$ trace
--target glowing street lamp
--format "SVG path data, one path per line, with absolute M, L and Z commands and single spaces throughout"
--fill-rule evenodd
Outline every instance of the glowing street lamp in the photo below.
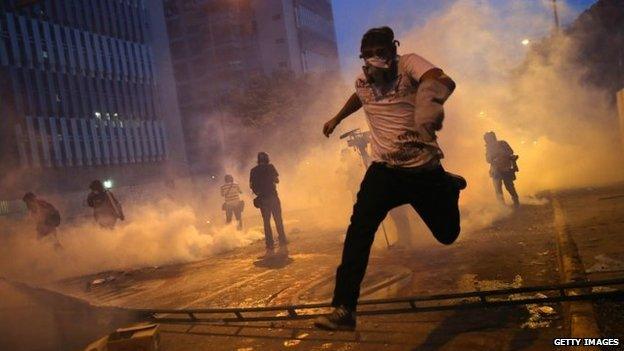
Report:
M 524 39 L 521 41 L 522 45 L 527 46 L 530 44 L 530 40 L 525 38 L 526 39 Z

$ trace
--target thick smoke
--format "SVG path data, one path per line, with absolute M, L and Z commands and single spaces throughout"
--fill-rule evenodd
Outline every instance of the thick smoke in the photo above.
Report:
M 583 82 L 584 67 L 574 64 L 576 42 L 564 34 L 554 35 L 542 44 L 549 50 L 520 44 L 525 37 L 538 42 L 532 35 L 548 35 L 551 29 L 550 2 L 538 3 L 515 0 L 502 7 L 493 1 L 458 0 L 420 26 L 395 29 L 402 53 L 416 52 L 438 65 L 456 80 L 458 88 L 446 105 L 446 122 L 438 137 L 446 156 L 443 162 L 445 169 L 466 176 L 469 186 L 461 195 L 463 237 L 511 213 L 509 208 L 496 203 L 484 155 L 483 133 L 492 130 L 510 143 L 520 157 L 517 187 L 524 204 L 540 204 L 546 201 L 535 196 L 545 190 L 604 184 L 622 179 L 622 149 L 617 138 L 616 116 L 609 95 Z M 259 211 L 251 206 L 252 195 L 248 187 L 249 173 L 258 151 L 267 151 L 280 173 L 279 189 L 288 233 L 302 227 L 304 235 L 314 235 L 315 230 L 346 229 L 358 184 L 365 171 L 357 155 L 337 136 L 353 128 L 367 128 L 361 111 L 341 124 L 329 140 L 321 135 L 322 124 L 335 114 L 353 91 L 353 82 L 341 82 L 337 76 L 308 80 L 304 91 L 283 80 L 277 98 L 269 102 L 280 112 L 267 108 L 259 125 L 228 111 L 217 113 L 206 111 L 208 130 L 218 130 L 219 149 L 225 152 L 221 164 L 226 173 L 231 173 L 246 194 L 245 221 L 258 223 Z M 187 201 L 199 204 L 193 208 L 168 202 L 127 208 L 130 219 L 113 231 L 103 230 L 89 223 L 62 226 L 59 237 L 66 249 L 56 252 L 50 243 L 37 241 L 31 229 L 2 226 L 13 235 L 3 235 L 0 244 L 0 275 L 41 280 L 103 271 L 198 260 L 217 252 L 245 245 L 263 236 L 259 227 L 239 234 L 232 227 L 219 224 L 210 228 L 200 224 L 221 215 L 222 199 L 214 187 L 202 192 L 202 198 Z M 415 243 L 431 243 L 430 234 L 411 210 Z M 393 241 L 393 224 L 385 227 Z M 358 72 L 358 67 L 345 67 L 345 71 Z M 221 183 L 222 173 L 212 183 Z M 282 108 L 281 103 L 294 105 Z
M 464 234 L 469 234 L 513 212 L 509 208 L 496 203 L 485 157 L 483 133 L 494 130 L 500 138 L 508 141 L 520 157 L 517 187 L 524 204 L 533 205 L 546 203 L 536 195 L 547 190 L 604 184 L 622 179 L 621 147 L 615 133 L 617 120 L 611 97 L 584 82 L 584 67 L 574 63 L 576 42 L 562 33 L 554 34 L 550 2 L 509 1 L 505 6 L 492 1 L 458 0 L 421 26 L 410 28 L 394 28 L 401 45 L 398 52 L 416 52 L 438 65 L 457 81 L 458 88 L 447 103 L 445 127 L 439 134 L 441 146 L 445 152 L 444 167 L 466 177 L 470 186 L 461 195 Z M 280 190 L 285 208 L 315 208 L 309 219 L 329 226 L 342 227 L 346 226 L 353 201 L 348 174 L 363 173 L 363 168 L 345 173 L 344 141 L 337 139 L 339 134 L 355 127 L 366 127 L 361 111 L 343 123 L 329 140 L 323 138 L 320 131 L 323 123 L 336 113 L 353 90 L 351 83 L 323 82 L 324 87 L 315 100 L 323 102 L 301 110 L 296 117 L 282 120 L 275 131 L 255 139 L 251 134 L 246 144 L 269 152 L 282 175 Z M 570 17 L 571 11 L 560 1 L 561 17 Z M 304 131 L 294 143 L 288 131 Z M 245 170 L 254 165 L 253 155 L 248 155 Z M 226 169 L 233 169 L 231 160 L 225 159 Z M 346 71 L 357 72 L 359 67 L 347 67 Z M 521 45 L 524 38 L 531 40 L 529 45 Z M 546 37 L 540 45 L 536 45 L 541 39 L 537 35 Z M 243 171 L 239 176 L 248 179 Z
M 31 282 L 46 282 L 66 277 L 93 273 L 110 270 L 129 270 L 149 266 L 157 266 L 198 260 L 214 254 L 235 248 L 248 245 L 253 241 L 260 239 L 262 235 L 258 229 L 252 228 L 242 232 L 237 231 L 234 224 L 226 226 L 211 226 L 202 218 L 198 218 L 192 208 L 179 205 L 167 200 L 163 200 L 153 205 L 134 206 L 126 210 L 131 216 L 126 222 L 119 223 L 114 230 L 103 229 L 89 220 L 64 225 L 59 228 L 57 237 L 64 248 L 56 249 L 52 238 L 37 239 L 32 225 L 28 223 L 13 224 L 12 233 L 3 233 L 0 248 L 0 275 L 15 280 Z

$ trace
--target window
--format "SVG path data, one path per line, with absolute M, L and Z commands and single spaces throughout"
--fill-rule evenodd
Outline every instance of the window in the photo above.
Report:
M 304 28 L 314 32 L 322 36 L 327 39 L 334 40 L 334 29 L 332 21 L 326 18 L 307 8 L 299 5 L 296 9 L 296 20 L 298 28 Z

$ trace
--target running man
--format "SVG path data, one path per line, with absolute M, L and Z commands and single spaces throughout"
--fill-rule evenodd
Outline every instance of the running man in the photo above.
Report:
M 361 43 L 361 57 L 364 61 L 363 74 L 356 79 L 355 91 L 338 114 L 324 125 L 323 132 L 327 138 L 342 120 L 363 107 L 370 130 L 373 163 L 368 169 L 361 184 L 345 239 L 341 263 L 337 270 L 335 290 L 332 302 L 333 310 L 331 314 L 317 318 L 314 323 L 319 328 L 330 330 L 354 330 L 356 326 L 355 312 L 375 233 L 390 209 L 409 203 L 422 218 L 439 242 L 448 245 L 456 240 L 460 231 L 460 215 L 458 207 L 459 192 L 467 185 L 462 177 L 445 172 L 440 162 L 443 154 L 437 142 L 436 131 L 441 129 L 444 116 L 443 104 L 455 89 L 455 82 L 439 68 L 416 54 L 397 55 L 398 42 L 394 40 L 394 33 L 389 27 L 372 28 L 364 34 Z

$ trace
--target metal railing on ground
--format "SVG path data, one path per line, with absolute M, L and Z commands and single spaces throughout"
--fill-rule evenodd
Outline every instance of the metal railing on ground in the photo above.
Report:
M 383 299 L 368 300 L 360 301 L 358 305 L 358 315 L 376 315 L 410 313 L 495 307 L 513 306 L 531 304 L 539 304 L 586 300 L 624 300 L 624 290 L 612 288 L 616 286 L 624 286 L 624 278 L 614 279 L 517 288 L 444 294 Z M 327 313 L 326 309 L 331 307 L 330 303 L 313 303 L 308 304 L 259 307 L 225 308 L 156 309 L 141 309 L 137 311 L 159 322 L 240 322 L 269 321 L 299 319 L 310 319 Z

